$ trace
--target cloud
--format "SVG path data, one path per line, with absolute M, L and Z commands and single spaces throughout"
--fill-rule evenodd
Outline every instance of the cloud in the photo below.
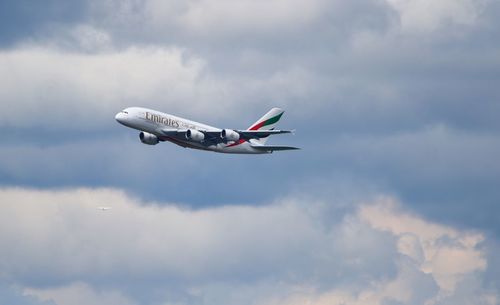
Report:
M 74 53 L 95 54 L 101 52 L 112 51 L 113 47 L 114 47 L 111 35 L 105 30 L 97 28 L 89 24 L 82 23 L 66 27 L 54 27 L 50 38 L 46 38 L 42 41 L 36 40 L 36 38 L 26 41 L 17 46 L 17 49 L 43 47 L 49 50 L 55 51 L 63 49 Z
M 327 6 L 327 1 L 317 0 L 307 2 L 275 0 L 269 1 L 240 1 L 236 2 L 223 0 L 215 1 L 164 1 L 150 0 L 141 2 L 127 1 L 97 1 L 91 6 L 94 13 L 107 15 L 107 19 L 98 21 L 108 26 L 120 24 L 124 26 L 132 24 L 151 31 L 156 35 L 166 39 L 172 34 L 174 39 L 184 35 L 196 37 L 204 40 L 209 37 L 213 38 L 234 37 L 245 33 L 253 37 L 260 35 L 268 36 L 273 33 L 281 33 L 294 31 L 312 24 L 320 17 Z M 145 36 L 154 39 L 150 34 Z
M 481 133 L 460 131 L 441 125 L 432 125 L 420 130 L 408 132 L 399 131 L 389 134 L 374 134 L 370 135 L 348 134 L 334 138 L 333 142 L 318 146 L 318 150 L 326 152 L 315 157 L 322 161 L 309 163 L 300 170 L 325 174 L 323 164 L 330 162 L 331 167 L 342 173 L 359 173 L 380 186 L 386 184 L 388 188 L 384 192 L 393 192 L 403 197 L 408 201 L 413 201 L 412 208 L 437 221 L 494 231 L 498 230 L 496 216 L 489 213 L 494 207 L 493 193 L 490 186 L 500 168 L 493 161 L 500 150 L 500 143 L 494 133 Z M 465 216 L 470 213 L 483 216 L 477 218 Z M 481 206 L 481 211 L 477 211 L 477 205 L 471 203 L 472 201 Z
M 389 231 L 395 235 L 400 237 L 398 243 L 398 251 L 412 258 L 420 267 L 422 271 L 428 274 L 432 274 L 437 283 L 443 291 L 454 291 L 461 276 L 478 270 L 482 272 L 486 267 L 486 261 L 483 254 L 476 247 L 485 239 L 480 233 L 463 235 L 451 228 L 426 222 L 411 215 L 395 212 L 394 202 L 389 202 L 386 206 L 373 206 L 361 208 L 360 214 L 362 218 L 370 223 L 374 228 Z
M 87 6 L 85 1 L 73 1 L 49 0 L 44 3 L 29 3 L 25 1 L 5 0 L 0 3 L 0 12 L 1 16 L 0 21 L 0 47 L 7 47 L 18 42 L 37 35 L 37 33 L 43 32 L 57 24 L 72 24 L 84 19 Z
M 497 273 L 497 201 L 499 107 L 498 70 L 498 5 L 495 1 L 456 0 L 316 1 L 113 1 L 78 1 L 64 5 L 55 0 L 26 12 L 20 4 L 3 1 L 0 61 L 0 126 L 5 137 L 0 145 L 0 178 L 2 184 L 51 187 L 57 190 L 3 188 L 0 192 L 0 274 L 2 301 L 37 303 L 34 297 L 58 304 L 101 303 L 140 304 L 333 304 L 498 304 Z M 122 130 L 113 120 L 115 112 L 130 105 L 142 105 L 217 125 L 244 127 L 272 106 L 283 106 L 288 112 L 283 125 L 298 129 L 297 137 L 272 140 L 298 143 L 306 149 L 297 154 L 277 154 L 255 161 L 239 156 L 218 156 L 182 150 L 176 147 L 144 147 L 137 140 L 135 132 Z M 117 189 L 59 189 L 73 185 L 119 187 L 147 199 L 138 199 Z M 402 204 L 389 197 L 359 202 L 374 192 L 399 194 Z M 112 204 L 113 210 L 101 213 L 95 206 Z M 174 200 L 196 209 L 174 205 Z
M 224 117 L 236 117 L 235 113 L 244 112 L 246 108 L 256 110 L 255 105 L 238 106 L 241 101 L 255 98 L 257 104 L 264 104 L 255 115 L 260 115 L 272 106 L 279 106 L 290 97 L 303 98 L 309 91 L 310 75 L 305 71 L 293 67 L 284 71 L 280 71 L 262 80 L 251 79 L 244 77 L 232 79 L 221 78 L 206 71 L 206 61 L 190 52 L 176 47 L 131 47 L 124 50 L 109 49 L 105 46 L 97 52 L 86 53 L 63 50 L 56 46 L 44 47 L 26 46 L 19 49 L 0 51 L 0 65 L 5 68 L 0 72 L 1 87 L 0 100 L 2 127 L 31 128 L 40 125 L 52 129 L 69 125 L 71 129 L 96 130 L 113 120 L 114 114 L 121 109 L 133 105 L 147 106 L 177 114 L 191 115 L 196 117 L 209 116 L 211 120 Z M 94 29 L 83 26 L 70 33 L 70 40 L 75 39 L 86 49 L 94 45 L 106 45 L 109 38 L 107 34 Z M 257 91 L 270 99 L 256 97 Z M 245 125 L 256 119 L 253 115 Z M 277 101 L 270 105 L 269 100 Z M 79 37 L 74 38 L 73 33 Z
M 447 26 L 440 35 L 428 30 L 416 38 L 412 33 L 400 33 L 393 19 L 414 12 L 413 7 L 418 7 L 419 15 L 437 20 L 435 24 L 415 17 L 419 25 L 436 27 L 449 18 L 456 24 L 480 17 L 460 17 L 462 12 L 475 16 L 496 9 L 491 2 L 473 1 L 350 1 L 312 1 L 295 5 L 280 0 L 264 2 L 246 1 L 235 3 L 231 1 L 100 1 L 90 3 L 86 20 L 54 27 L 43 36 L 27 37 L 14 47 L 0 53 L 0 64 L 5 68 L 0 72 L 2 113 L 9 108 L 30 116 L 31 120 L 20 120 L 18 115 L 1 115 L 3 125 L 25 126 L 41 111 L 51 109 L 55 115 L 50 121 L 54 126 L 67 125 L 64 114 L 68 110 L 79 111 L 71 119 L 83 123 L 91 119 L 96 127 L 126 105 L 137 104 L 155 107 L 183 115 L 209 116 L 215 119 L 242 117 L 250 121 L 272 106 L 282 106 L 308 119 L 324 118 L 327 112 L 333 126 L 346 130 L 414 129 L 426 124 L 446 123 L 459 128 L 499 128 L 494 113 L 498 112 L 495 72 L 498 67 L 498 46 L 493 45 L 484 53 L 483 41 L 475 41 L 482 35 L 494 37 L 495 22 L 485 15 L 480 24 L 471 20 L 467 30 L 459 29 L 459 37 Z M 470 100 L 481 100 L 483 107 L 469 107 Z M 182 107 L 187 102 L 191 107 Z
M 165 4 L 156 13 L 183 16 L 193 10 L 207 15 L 205 22 L 218 22 L 218 14 L 228 14 L 227 8 L 215 8 L 206 2 L 193 2 L 189 5 L 179 2 L 99 1 L 84 22 L 64 24 L 50 35 L 26 41 L 0 53 L 0 125 L 8 140 L 1 145 L 0 177 L 3 183 L 43 186 L 102 185 L 128 188 L 144 197 L 160 199 L 165 196 L 198 204 L 207 196 L 225 202 L 247 200 L 263 201 L 274 197 L 275 190 L 302 186 L 312 179 L 361 180 L 374 187 L 399 194 L 413 202 L 418 210 L 464 223 L 483 226 L 483 217 L 492 217 L 493 213 L 482 214 L 498 199 L 493 181 L 499 170 L 491 161 L 498 152 L 496 134 L 500 126 L 496 115 L 499 109 L 496 73 L 499 65 L 497 47 L 489 38 L 487 52 L 483 52 L 476 34 L 495 36 L 493 31 L 480 31 L 487 25 L 495 29 L 493 19 L 483 18 L 460 36 L 426 33 L 424 39 L 390 30 L 394 13 L 386 2 L 313 2 L 308 9 L 314 12 L 301 29 L 277 26 L 273 31 L 257 31 L 254 36 L 263 38 L 240 44 L 247 36 L 241 35 L 250 24 L 227 26 L 232 33 L 216 41 L 209 36 L 196 40 L 173 25 L 150 32 L 157 40 L 147 36 L 150 21 L 142 14 L 149 9 Z M 281 106 L 287 111 L 282 128 L 297 129 L 297 137 L 273 137 L 278 144 L 295 144 L 306 149 L 295 155 L 266 156 L 250 167 L 273 172 L 267 178 L 252 181 L 261 174 L 249 169 L 249 163 L 236 158 L 203 156 L 188 157 L 175 147 L 153 147 L 158 152 L 144 155 L 145 147 L 134 147 L 127 152 L 117 135 L 136 137 L 136 133 L 118 126 L 113 118 L 116 111 L 131 105 L 146 106 L 221 127 L 244 128 L 272 106 Z M 166 159 L 165 150 L 168 155 L 168 165 L 179 179 L 167 179 L 169 186 L 155 177 L 163 171 L 153 163 Z M 220 190 L 219 183 L 238 189 L 238 178 L 262 191 L 257 193 L 249 189 L 237 194 Z M 460 208 L 444 214 L 433 202 L 443 200 L 460 203 Z M 151 175 L 139 182 L 131 182 L 129 174 L 141 172 L 143 166 L 149 168 Z M 184 192 L 186 183 L 203 183 L 202 194 Z M 232 168 L 223 177 L 205 182 L 212 172 L 226 167 Z M 473 189 L 482 189 L 475 199 L 483 209 L 470 211 Z M 119 18 L 136 18 L 140 21 L 121 24 L 113 18 Z M 245 3 L 251 11 L 258 11 L 259 4 Z M 252 174 L 242 179 L 236 172 L 247 172 Z M 106 169 L 99 173 L 92 172 L 92 166 Z M 293 175 L 287 162 L 295 163 Z M 213 23 L 212 31 L 223 30 Z M 480 107 L 471 106 L 471 101 L 478 101 Z M 219 22 L 237 23 L 238 19 Z M 179 164 L 189 164 L 181 171 Z M 266 33 L 274 38 L 267 41 Z
M 41 300 L 58 304 L 85 305 L 85 304 L 102 305 L 111 305 L 115 304 L 126 305 L 136 305 L 137 303 L 124 297 L 119 291 L 100 291 L 84 283 L 75 282 L 67 286 L 51 289 L 26 289 L 25 293 L 33 298 L 35 295 Z M 14 305 L 18 305 L 16 302 Z
M 0 269 L 0 296 L 4 304 L 19 305 L 55 305 L 56 303 L 49 301 L 43 301 L 36 297 L 25 293 L 20 288 L 3 282 L 1 278 L 3 276 Z
M 476 21 L 484 8 L 487 1 L 483 0 L 446 0 L 442 1 L 422 0 L 386 0 L 399 14 L 401 26 L 403 30 L 408 31 L 426 32 L 435 30 L 445 25 L 473 25 Z
M 373 284 L 372 287 L 353 292 L 343 288 L 320 292 L 314 289 L 309 288 L 281 300 L 274 300 L 266 304 L 351 304 L 453 304 L 468 304 L 472 301 L 479 304 L 497 304 L 498 296 L 492 291 L 481 289 L 472 295 L 468 295 L 462 290 L 464 286 L 477 288 L 481 281 L 476 276 L 486 269 L 486 262 L 485 253 L 478 247 L 485 237 L 478 233 L 466 233 L 458 231 L 452 228 L 429 222 L 401 210 L 397 203 L 389 198 L 379 200 L 376 204 L 361 206 L 357 214 L 360 219 L 369 223 L 373 229 L 387 231 L 391 233 L 397 240 L 396 244 L 400 255 L 397 259 L 398 265 L 398 272 L 395 278 Z
M 180 104 L 189 101 L 194 109 L 193 113 L 209 109 L 211 91 L 218 89 L 210 86 L 210 80 L 203 77 L 203 61 L 195 57 L 187 57 L 182 49 L 150 47 L 142 48 L 130 48 L 116 52 L 101 52 L 96 54 L 72 53 L 50 48 L 28 47 L 26 48 L 0 52 L 0 64 L 3 68 L 0 77 L 2 82 L 1 105 L 1 118 L 3 126 L 32 127 L 43 123 L 44 126 L 78 125 L 88 125 L 91 129 L 92 123 L 113 119 L 114 113 L 131 104 L 136 103 L 155 105 L 167 109 L 180 110 Z M 84 44 L 91 43 L 84 37 Z M 223 107 L 224 103 L 220 103 L 216 108 Z M 83 31 L 86 37 L 87 31 L 84 27 Z M 91 30 L 89 36 L 95 36 Z
M 321 13 L 325 5 L 324 1 L 318 0 L 310 1 L 306 3 L 301 1 L 285 1 L 281 0 L 265 1 L 254 1 L 246 0 L 237 2 L 224 0 L 220 1 L 202 1 L 190 2 L 185 13 L 177 19 L 180 25 L 194 32 L 201 32 L 204 34 L 231 32 L 235 34 L 248 33 L 252 35 L 256 33 L 264 34 L 270 30 L 274 32 L 279 32 L 288 31 L 306 26 L 316 20 Z M 155 18 L 159 13 L 166 11 L 158 8 L 159 1 L 151 1 L 153 18 L 157 20 L 165 20 L 165 18 Z
M 345 303 L 424 303 L 495 302 L 496 296 L 484 288 L 483 273 L 496 281 L 494 252 L 489 247 L 498 234 L 497 192 L 499 111 L 498 70 L 498 8 L 496 1 L 313 1 L 289 4 L 282 1 L 131 1 L 80 1 L 71 14 L 57 12 L 58 1 L 51 1 L 50 12 L 34 8 L 32 15 L 12 9 L 5 21 L 0 59 L 0 126 L 4 138 L 0 146 L 0 179 L 2 184 L 58 188 L 72 186 L 114 186 L 147 199 L 137 200 L 115 190 L 49 191 L 18 190 L 62 208 L 52 216 L 27 204 L 14 218 L 28 244 L 14 239 L 6 270 L 13 280 L 4 280 L 9 290 L 18 282 L 33 294 L 60 302 L 75 294 L 92 303 L 100 298 L 132 303 L 151 304 L 167 299 L 182 303 L 243 304 L 261 294 L 260 303 L 325 302 L 344 299 Z M 245 156 L 218 156 L 182 150 L 174 146 L 142 147 L 135 132 L 120 128 L 112 118 L 117 111 L 130 105 L 142 105 L 223 127 L 245 127 L 273 105 L 288 110 L 282 126 L 298 129 L 296 137 L 272 139 L 306 148 L 297 154 L 277 154 L 249 161 Z M 381 223 L 344 202 L 342 208 L 326 209 L 340 195 L 350 204 L 372 192 L 393 193 L 403 198 L 402 207 L 379 205 L 379 200 L 367 204 L 387 222 Z M 105 201 L 106 194 L 121 207 L 111 215 L 112 223 L 101 224 L 85 206 Z M 84 193 L 92 200 L 78 203 L 75 211 L 82 219 L 68 214 L 66 207 Z M 418 225 L 411 228 L 400 225 L 383 226 L 400 217 Z M 24 219 L 24 208 L 38 212 L 43 218 Z M 170 205 L 173 200 L 199 210 L 189 210 Z M 34 259 L 30 254 L 36 252 L 47 244 L 52 246 Z M 290 192 L 302 199 L 284 200 L 281 196 Z M 27 258 L 26 267 L 16 263 L 16 256 Z M 169 245 L 181 248 L 196 245 L 185 254 Z M 198 225 L 187 228 L 175 219 Z M 60 266 L 48 259 L 48 253 L 61 262 Z M 177 240 L 171 231 L 187 233 Z M 221 205 L 237 203 L 243 204 L 232 209 Z M 287 240 L 288 234 L 297 234 L 297 241 Z M 417 211 L 425 216 L 407 214 L 407 210 Z M 483 230 L 478 233 L 464 230 L 471 227 Z M 24 27 L 7 20 L 22 20 Z M 44 234 L 33 238 L 33 230 Z M 289 222 L 275 215 L 289 216 Z M 277 244 L 271 237 L 285 241 Z
M 438 304 L 463 292 L 459 288 L 466 281 L 472 289 L 468 292 L 489 305 L 498 297 L 480 283 L 487 266 L 486 256 L 479 243 L 486 238 L 479 232 L 464 231 L 430 222 L 407 212 L 392 198 L 381 198 L 362 204 L 339 218 L 327 217 L 334 202 L 309 202 L 286 198 L 265 206 L 228 206 L 195 210 L 183 209 L 176 205 L 141 201 L 115 189 L 74 189 L 51 191 L 4 187 L 0 192 L 2 211 L 0 218 L 0 244 L 4 250 L 0 254 L 0 266 L 3 281 L 23 287 L 25 293 L 56 304 L 79 305 L 82 301 L 129 304 L 151 304 L 161 302 L 185 304 L 225 304 L 237 302 L 243 304 L 293 304 L 297 303 L 328 304 L 336 300 L 351 304 L 382 304 L 390 301 L 408 304 Z M 95 208 L 103 205 L 113 207 L 106 212 Z

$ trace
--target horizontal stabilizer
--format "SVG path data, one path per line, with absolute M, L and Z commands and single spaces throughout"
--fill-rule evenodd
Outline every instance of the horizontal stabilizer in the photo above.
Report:
M 237 131 L 242 137 L 247 139 L 267 137 L 268 136 L 278 134 L 283 134 L 292 133 L 292 131 L 286 130 L 237 130 Z
M 263 151 L 270 151 L 268 152 L 276 151 L 293 150 L 297 150 L 301 148 L 296 147 L 286 146 L 282 146 L 264 145 L 252 145 L 252 148 Z

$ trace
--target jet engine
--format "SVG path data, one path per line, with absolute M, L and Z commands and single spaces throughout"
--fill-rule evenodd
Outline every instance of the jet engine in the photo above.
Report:
M 202 142 L 203 141 L 205 137 L 204 133 L 194 129 L 188 129 L 186 132 L 186 139 L 198 142 Z
M 155 145 L 159 143 L 159 140 L 157 136 L 156 135 L 145 132 L 140 132 L 139 137 L 142 143 L 149 145 Z
M 221 137 L 225 142 L 234 141 L 238 141 L 240 138 L 240 134 L 237 132 L 233 130 L 229 129 L 223 129 L 221 132 Z

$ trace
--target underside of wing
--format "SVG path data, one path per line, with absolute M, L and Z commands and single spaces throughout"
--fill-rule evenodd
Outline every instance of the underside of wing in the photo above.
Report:
M 229 143 L 237 141 L 251 141 L 265 138 L 271 135 L 291 133 L 294 131 L 284 130 L 232 130 L 233 133 L 236 134 L 236 138 L 230 139 L 225 137 L 224 130 L 200 130 L 178 129 L 163 129 L 159 132 L 164 136 L 180 140 L 191 140 L 205 146 L 216 145 L 220 143 Z M 273 152 L 271 151 L 290 150 L 298 149 L 299 148 L 286 146 L 252 145 L 252 147 L 258 150 Z M 198 138 L 193 137 L 197 134 Z
M 176 139 L 181 140 L 190 140 L 197 143 L 205 146 L 214 145 L 222 142 L 222 139 L 220 137 L 220 131 L 195 130 L 183 129 L 163 129 L 159 131 L 163 135 L 167 137 Z M 200 133 L 204 136 L 193 137 L 193 133 Z
M 185 134 L 187 130 L 177 129 L 161 129 L 160 131 L 164 136 L 168 136 L 173 137 L 178 136 L 185 135 Z
M 267 145 L 252 145 L 252 148 L 263 151 L 270 151 L 268 152 L 277 151 L 292 150 L 296 150 L 301 149 L 297 147 L 285 146 Z

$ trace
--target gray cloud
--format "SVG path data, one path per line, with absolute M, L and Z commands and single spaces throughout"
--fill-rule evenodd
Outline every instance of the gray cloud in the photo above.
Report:
M 402 69 L 415 50 L 388 66 L 389 79 L 372 81 L 376 74 L 363 75 L 362 65 L 374 71 L 389 63 L 389 56 L 383 54 L 384 48 L 361 54 L 382 60 L 381 64 L 363 62 L 345 66 L 338 71 L 351 73 L 343 76 L 312 69 L 316 66 L 284 66 L 285 70 L 259 76 L 235 74 L 231 79 L 213 72 L 208 60 L 179 48 L 150 47 L 103 51 L 89 54 L 49 47 L 39 48 L 27 47 L 16 51 L 2 52 L 3 63 L 8 69 L 3 70 L 2 122 L 10 140 L 3 144 L 2 180 L 4 184 L 34 184 L 40 186 L 77 185 L 108 185 L 126 187 L 148 198 L 165 198 L 198 204 L 209 196 L 216 202 L 240 201 L 239 196 L 258 201 L 271 197 L 277 186 L 273 181 L 279 181 L 279 188 L 303 187 L 320 175 L 326 179 L 340 180 L 350 177 L 398 194 L 417 205 L 417 209 L 438 217 L 449 217 L 454 221 L 483 226 L 485 217 L 489 226 L 498 223 L 492 213 L 469 218 L 470 198 L 479 198 L 486 211 L 492 206 L 498 196 L 493 182 L 499 169 L 490 163 L 496 154 L 496 115 L 495 91 L 480 93 L 490 82 L 480 82 L 477 89 L 460 85 L 471 78 L 467 76 L 474 67 L 467 65 L 462 72 L 453 70 L 443 75 L 445 81 L 422 80 L 423 84 L 412 82 Z M 283 122 L 283 128 L 299 128 L 297 137 L 280 138 L 273 141 L 301 143 L 305 149 L 302 153 L 258 160 L 259 171 L 248 171 L 248 164 L 237 157 L 196 156 L 197 160 L 188 161 L 177 147 L 158 148 L 147 161 L 139 154 L 146 149 L 135 142 L 126 152 L 122 148 L 127 144 L 112 139 L 121 130 L 132 138 L 136 134 L 119 128 L 112 118 L 117 110 L 132 104 L 140 104 L 186 116 L 220 126 L 245 127 L 270 106 L 282 106 L 289 110 Z M 222 190 L 219 186 L 225 184 L 231 189 L 238 189 L 238 183 L 252 182 L 260 192 L 245 190 L 236 193 Z M 438 200 L 449 202 L 456 214 L 444 213 L 433 204 Z M 229 162 L 231 170 L 218 180 L 209 179 L 210 172 L 226 167 Z M 184 187 L 189 184 L 200 185 L 204 195 L 186 194 Z M 470 102 L 483 94 L 484 107 L 470 107 Z M 165 157 L 163 148 L 168 151 L 167 169 L 154 166 Z M 439 61 L 431 60 L 427 65 L 430 73 L 438 71 Z M 146 167 L 148 175 L 138 183 L 128 178 L 142 174 Z M 176 179 L 167 179 L 169 186 L 160 178 L 165 171 L 172 173 Z M 450 74 L 466 75 L 464 80 L 448 82 Z M 448 67 L 460 64 L 459 57 L 443 64 Z M 417 79 L 425 78 L 427 71 L 417 71 Z M 289 161 L 294 163 L 294 175 L 289 175 Z M 92 168 L 107 168 L 96 176 Z M 390 81 L 398 75 L 404 75 L 403 80 Z M 90 139 L 83 144 L 74 141 L 81 138 Z M 37 145 L 25 145 L 25 140 L 33 141 Z M 371 38 L 368 43 L 382 48 Z M 465 90 L 455 93 L 455 85 Z M 249 177 L 241 177 L 240 172 L 247 172 Z M 262 180 L 262 173 L 272 171 Z M 175 164 L 185 164 L 182 169 Z
M 470 0 L 446 1 L 313 1 L 291 5 L 284 1 L 268 1 L 265 5 L 250 1 L 191 1 L 79 1 L 60 6 L 55 0 L 42 8 L 2 2 L 10 16 L 3 21 L 0 60 L 0 184 L 59 189 L 71 186 L 116 187 L 156 203 L 179 202 L 195 209 L 243 203 L 263 204 L 289 194 L 307 201 L 341 198 L 344 203 L 326 214 L 337 222 L 356 208 L 357 202 L 377 193 L 388 193 L 403 199 L 405 208 L 425 215 L 426 219 L 459 228 L 477 228 L 489 233 L 489 244 L 499 230 L 497 212 L 499 168 L 494 161 L 498 154 L 499 74 L 500 64 L 498 15 L 500 4 L 494 1 Z M 114 123 L 113 114 L 129 105 L 144 105 L 222 127 L 244 128 L 272 106 L 280 106 L 288 110 L 280 127 L 298 129 L 297 136 L 272 139 L 276 143 L 290 143 L 304 148 L 301 152 L 252 158 L 187 151 L 168 144 L 149 148 L 137 142 L 137 134 Z M 181 304 L 220 299 L 221 291 L 235 290 L 230 303 L 240 303 L 237 293 L 249 297 L 279 284 L 256 271 L 252 283 L 195 283 L 190 291 L 175 295 Z M 40 281 L 58 281 L 61 286 L 37 289 L 38 296 L 59 294 L 62 301 L 76 293 L 91 304 L 100 299 L 135 302 L 115 287 L 103 291 L 97 282 L 65 281 L 40 277 Z M 396 296 L 362 287 L 364 292 L 379 295 L 380 304 L 421 303 L 422 298 L 434 296 L 435 282 L 403 261 L 393 261 L 391 274 L 427 291 L 429 295 Z M 312 303 L 328 302 L 341 292 L 331 292 L 318 281 L 315 288 L 300 287 L 297 299 L 274 295 L 277 304 L 314 296 Z M 358 232 L 368 239 L 392 238 L 366 227 Z M 474 291 L 480 279 L 470 274 L 463 282 Z M 345 275 L 345 285 L 358 279 L 349 275 L 350 269 L 335 265 Z M 384 271 L 371 269 L 366 259 L 356 272 L 367 270 L 380 276 Z M 325 273 L 320 276 L 326 286 L 341 279 Z M 499 286 L 493 271 L 487 270 L 490 286 Z M 457 302 L 457 295 L 442 296 L 441 302 Z M 248 270 L 234 266 L 236 274 L 251 274 Z M 342 302 L 355 302 L 349 291 Z M 287 282 L 281 286 L 286 295 L 291 289 Z M 153 289 L 151 300 L 163 293 Z M 373 257 L 390 257 L 382 251 Z M 411 249 L 413 238 L 405 235 Z M 478 302 L 493 300 L 487 295 Z
M 21 288 L 10 285 L 2 280 L 0 276 L 0 296 L 5 304 L 20 305 L 55 305 L 55 303 L 50 301 L 42 301 L 35 297 L 30 295 L 26 295 Z
M 23 293 L 59 304 L 78 304 L 95 300 L 100 304 L 119 303 L 128 304 L 153 304 L 164 302 L 187 304 L 225 304 L 235 302 L 246 304 L 292 304 L 309 300 L 313 304 L 322 304 L 342 299 L 347 304 L 381 303 L 392 300 L 408 304 L 420 304 L 425 301 L 438 305 L 443 298 L 473 297 L 494 300 L 498 296 L 480 283 L 487 265 L 485 253 L 478 245 L 485 237 L 481 233 L 464 231 L 430 222 L 404 211 L 392 198 L 381 198 L 361 205 L 336 220 L 324 221 L 324 214 L 334 202 L 304 202 L 286 199 L 261 207 L 244 206 L 201 209 L 194 211 L 163 203 L 145 202 L 125 195 L 122 191 L 110 189 L 73 189 L 61 191 L 40 191 L 10 187 L 0 192 L 3 209 L 0 234 L 2 275 L 23 288 Z M 459 288 L 462 283 L 472 284 L 465 294 Z M 102 205 L 112 206 L 112 210 L 100 211 L 95 208 Z
M 422 14 L 426 1 L 410 1 L 406 6 L 395 1 L 353 2 L 349 3 L 314 1 L 280 10 L 275 8 L 285 3 L 276 1 L 261 5 L 251 1 L 214 3 L 201 1 L 188 4 L 174 1 L 101 1 L 91 4 L 87 24 L 64 26 L 64 36 L 57 30 L 53 36 L 44 36 L 42 41 L 35 41 L 35 45 L 52 45 L 87 52 L 97 52 L 105 47 L 106 53 L 92 56 L 51 50 L 38 50 L 30 57 L 8 58 L 14 72 L 23 79 L 13 79 L 29 93 L 44 91 L 53 105 L 61 105 L 51 100 L 74 101 L 79 104 L 94 104 L 98 101 L 102 111 L 110 111 L 110 106 L 138 102 L 169 107 L 188 101 L 201 111 L 213 110 L 210 114 L 217 115 L 222 109 L 238 115 L 251 112 L 255 116 L 263 112 L 256 106 L 282 105 L 313 118 L 329 111 L 335 127 L 366 132 L 374 130 L 415 129 L 427 124 L 445 123 L 458 128 L 499 129 L 495 115 L 499 110 L 496 101 L 499 97 L 495 85 L 499 62 L 497 47 L 486 36 L 496 34 L 495 22 L 490 12 L 498 8 L 494 3 L 481 1 L 449 1 L 432 4 L 433 11 Z M 34 88 L 28 85 L 39 83 L 31 70 L 19 67 L 15 62 L 32 61 L 38 58 L 46 62 L 56 74 L 67 79 L 64 83 L 42 74 L 42 78 L 52 82 L 54 88 L 49 91 L 43 83 Z M 160 50 L 181 50 L 180 61 L 189 58 L 171 73 L 173 67 L 160 60 L 165 53 L 155 55 L 143 45 L 160 46 Z M 115 58 L 142 64 L 118 67 Z M 482 107 L 470 107 L 470 100 L 480 100 Z M 17 96 L 4 96 L 6 101 L 24 99 Z M 184 72 L 190 73 L 190 78 L 176 78 Z M 121 51 L 139 46 L 139 52 Z M 69 71 L 63 70 L 66 64 L 76 68 Z M 489 44 L 489 49 L 480 48 L 484 41 Z M 32 95 L 34 100 L 40 104 L 39 95 Z M 305 19 L 297 21 L 297 11 Z M 29 66 L 40 68 L 35 60 Z M 95 69 L 96 64 L 107 73 Z M 150 79 L 143 75 L 156 75 Z
M 51 0 L 40 3 L 24 0 L 17 1 L 5 0 L 0 3 L 0 35 L 3 39 L 0 39 L 0 46 L 8 47 L 29 37 L 37 36 L 52 27 L 62 24 L 68 25 L 83 19 L 86 11 L 86 5 L 85 1 L 69 1 Z

